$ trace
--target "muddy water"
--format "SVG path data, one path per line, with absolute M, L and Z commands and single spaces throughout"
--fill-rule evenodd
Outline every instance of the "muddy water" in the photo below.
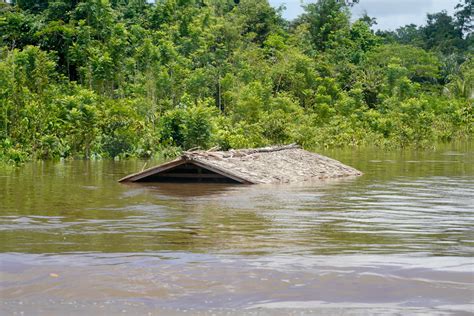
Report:
M 435 151 L 382 152 L 377 150 L 337 151 L 325 153 L 363 171 L 365 175 L 359 178 L 294 186 L 184 185 L 149 184 L 131 185 L 118 184 L 116 180 L 143 167 L 142 161 L 112 162 L 54 162 L 29 164 L 18 169 L 0 169 L 0 314 L 24 315 L 127 314 L 271 315 L 342 314 L 468 314 L 473 312 L 474 282 L 474 147 L 470 144 L 439 146 Z

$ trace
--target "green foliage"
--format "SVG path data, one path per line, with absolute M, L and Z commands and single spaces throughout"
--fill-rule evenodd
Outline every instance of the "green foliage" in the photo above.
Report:
M 262 146 L 266 144 L 263 134 L 263 128 L 260 124 L 254 123 L 249 123 L 245 121 L 240 121 L 233 124 L 230 119 L 226 117 L 221 117 L 217 122 L 217 128 L 216 142 L 219 147 L 225 150 L 232 148 L 238 149 L 239 148 L 250 148 Z
M 165 112 L 160 121 L 162 142 L 185 149 L 196 148 L 196 147 L 204 149 L 209 147 L 214 130 L 214 118 L 217 114 L 217 110 L 213 107 L 209 106 L 209 102 L 204 101 L 194 105 L 188 106 L 184 104 L 177 108 Z
M 457 73 L 452 74 L 449 78 L 449 83 L 445 87 L 445 93 L 453 98 L 463 98 L 467 100 L 472 100 L 474 96 L 474 56 L 470 56 L 458 69 Z
M 25 1 L 0 5 L 0 160 L 15 164 L 32 159 L 84 158 L 169 157 L 189 148 L 243 148 L 295 142 L 307 147 L 322 147 L 375 145 L 392 147 L 409 146 L 430 146 L 436 141 L 449 141 L 473 136 L 473 93 L 472 22 L 472 1 L 466 0 L 457 6 L 453 18 L 444 12 L 429 15 L 425 26 L 408 25 L 393 32 L 373 32 L 371 28 L 377 21 L 367 16 L 351 23 L 349 8 L 358 1 L 318 0 L 305 6 L 305 12 L 291 23 L 281 18 L 281 9 L 275 9 L 265 0 L 169 0 L 152 3 L 143 0 Z
M 104 110 L 99 121 L 99 128 L 101 137 L 100 146 L 101 150 L 106 156 L 111 158 L 120 157 L 133 156 L 134 153 L 143 155 L 147 154 L 144 146 L 140 147 L 140 136 L 143 132 L 144 128 L 135 108 L 135 104 L 129 100 L 121 100 L 117 101 L 107 100 L 104 104 Z
M 330 47 L 333 47 L 338 40 L 338 35 L 340 31 L 349 27 L 349 23 L 350 17 L 349 12 L 344 2 L 336 0 L 319 0 L 319 1 L 305 5 L 305 12 L 297 23 L 303 23 L 308 25 L 308 29 L 312 39 L 312 44 L 315 49 L 319 51 L 323 51 Z
M 474 10 L 474 2 L 471 0 L 462 0 L 455 7 L 456 11 L 455 13 L 456 21 L 456 25 L 463 35 L 467 35 L 474 30 L 473 20 L 474 20 L 473 14 Z
M 456 26 L 456 22 L 453 17 L 449 16 L 446 11 L 433 14 L 428 14 L 427 25 L 421 30 L 424 38 L 424 46 L 428 49 L 434 49 L 444 53 L 451 53 L 456 51 L 456 49 L 462 49 L 464 43 L 462 36 L 462 30 Z
M 431 82 L 435 83 L 439 76 L 439 71 L 440 63 L 438 57 L 434 54 L 426 51 L 422 49 L 407 45 L 390 44 L 381 46 L 373 50 L 370 54 L 367 62 L 368 66 L 373 66 L 382 68 L 394 63 L 406 68 L 407 72 L 406 74 L 409 79 L 415 82 Z

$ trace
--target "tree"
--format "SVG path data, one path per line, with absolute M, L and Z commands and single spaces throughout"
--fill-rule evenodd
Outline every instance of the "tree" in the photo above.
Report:
M 76 34 L 76 30 L 68 24 L 66 24 L 61 20 L 57 21 L 52 21 L 36 32 L 35 36 L 42 49 L 51 52 L 56 52 L 58 56 L 58 64 L 60 72 L 68 76 L 69 80 L 77 80 L 77 71 L 71 64 L 69 53 L 69 48 Z
M 319 0 L 315 3 L 311 3 L 304 6 L 305 11 L 296 23 L 306 23 L 312 40 L 312 44 L 317 51 L 324 51 L 331 46 L 335 35 L 340 30 L 349 27 L 350 16 L 345 2 L 336 0 Z
M 371 27 L 378 24 L 377 21 L 378 20 L 374 17 L 370 17 L 366 11 L 365 11 L 360 19 L 358 20 L 364 22 Z
M 38 28 L 39 28 L 43 25 L 37 21 L 35 15 L 25 11 L 17 10 L 13 7 L 7 7 L 1 11 L 0 24 L 0 45 L 8 46 L 11 49 L 22 48 L 28 45 L 34 45 L 36 44 L 34 35 Z
M 48 7 L 48 0 L 13 0 L 11 4 L 16 5 L 23 10 L 27 10 L 33 13 L 36 13 L 42 11 Z
M 423 29 L 414 24 L 410 24 L 399 28 L 396 31 L 396 37 L 397 41 L 401 44 L 418 46 L 419 47 L 423 47 L 424 43 L 424 38 Z
M 279 10 L 275 10 L 272 6 L 270 6 L 267 0 L 242 0 L 233 12 L 235 15 L 234 20 L 241 29 L 243 35 L 248 35 L 255 42 L 262 46 L 269 34 L 280 32 L 284 23 Z
M 383 70 L 395 59 L 399 65 L 407 69 L 407 77 L 412 81 L 421 83 L 425 82 L 432 83 L 436 83 L 439 76 L 439 71 L 440 61 L 436 54 L 425 51 L 422 49 L 407 45 L 390 44 L 378 47 L 373 51 L 369 53 L 365 66 L 369 64 L 378 67 Z
M 427 15 L 427 25 L 423 28 L 424 44 L 425 48 L 429 50 L 434 49 L 446 54 L 452 53 L 463 48 L 464 44 L 461 31 L 457 26 L 455 21 L 452 17 L 448 15 L 446 11 Z
M 457 4 L 455 8 L 456 10 L 455 14 L 457 26 L 464 36 L 466 36 L 473 31 L 474 27 L 473 23 L 474 17 L 474 0 L 461 0 L 459 4 Z
M 457 98 L 474 99 L 474 57 L 471 56 L 469 59 L 460 66 L 459 71 L 456 75 L 451 76 L 450 81 L 446 86 L 446 90 L 447 94 L 452 97 Z

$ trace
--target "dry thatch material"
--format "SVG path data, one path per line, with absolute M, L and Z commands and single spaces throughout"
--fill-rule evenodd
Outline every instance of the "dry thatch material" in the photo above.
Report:
M 361 172 L 340 162 L 333 159 L 303 150 L 297 145 L 282 146 L 253 149 L 222 151 L 185 151 L 182 156 L 175 160 L 128 176 L 118 181 L 122 182 L 129 181 L 134 182 L 138 181 L 183 182 L 234 182 L 250 184 L 279 183 L 293 183 L 325 179 L 361 175 Z

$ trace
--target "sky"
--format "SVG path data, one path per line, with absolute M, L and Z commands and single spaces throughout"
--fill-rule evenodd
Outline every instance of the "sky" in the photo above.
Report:
M 413 23 L 419 25 L 425 24 L 427 13 L 439 12 L 445 10 L 452 14 L 457 3 L 459 3 L 459 0 L 360 0 L 358 4 L 352 8 L 353 17 L 358 18 L 366 11 L 369 16 L 377 18 L 377 25 L 373 28 L 385 30 L 393 30 L 401 26 Z M 285 18 L 290 20 L 296 17 L 302 12 L 301 3 L 315 2 L 311 0 L 268 0 L 275 8 L 282 4 L 286 5 L 286 11 L 282 14 Z

